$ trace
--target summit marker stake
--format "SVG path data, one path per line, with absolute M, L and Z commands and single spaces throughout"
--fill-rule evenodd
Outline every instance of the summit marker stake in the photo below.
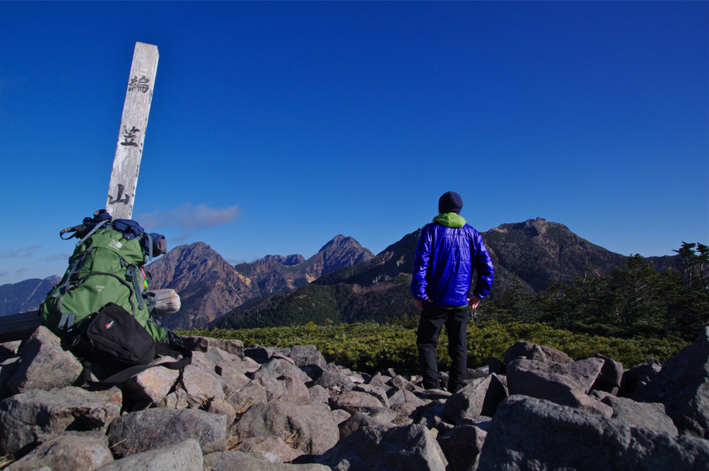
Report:
M 132 215 L 145 135 L 152 98 L 159 54 L 156 46 L 138 42 L 135 46 L 117 144 L 105 208 L 111 214 L 114 219 L 131 219 Z

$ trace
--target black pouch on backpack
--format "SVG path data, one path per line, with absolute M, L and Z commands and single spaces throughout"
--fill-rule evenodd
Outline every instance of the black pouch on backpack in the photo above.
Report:
M 147 365 L 156 357 L 156 344 L 149 332 L 125 309 L 113 303 L 109 303 L 98 312 L 89 317 L 87 326 L 79 333 L 74 342 L 74 349 L 82 356 L 91 361 L 115 368 L 122 369 L 137 365 Z

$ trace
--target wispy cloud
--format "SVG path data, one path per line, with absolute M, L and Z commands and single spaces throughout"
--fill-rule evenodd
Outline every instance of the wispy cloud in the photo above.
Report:
M 29 258 L 33 258 L 34 254 L 40 247 L 40 245 L 34 245 L 27 247 L 21 247 L 17 249 L 13 249 L 0 252 L 0 258 L 4 259 Z
M 172 238 L 173 242 L 181 242 L 188 238 L 192 233 L 204 228 L 210 228 L 229 224 L 237 220 L 239 216 L 243 211 L 238 205 L 225 208 L 212 208 L 205 204 L 195 206 L 189 203 L 184 203 L 176 208 L 165 212 L 159 212 L 145 213 L 137 216 L 136 218 L 144 228 L 149 231 L 172 227 L 181 229 L 185 232 L 179 236 Z
M 60 254 L 55 254 L 38 260 L 48 262 L 59 261 L 63 261 L 68 260 L 71 256 L 71 254 L 62 253 Z

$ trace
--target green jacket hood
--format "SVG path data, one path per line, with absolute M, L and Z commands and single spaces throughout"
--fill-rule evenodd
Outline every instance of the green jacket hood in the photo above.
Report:
M 442 213 L 437 216 L 433 218 L 433 222 L 435 222 L 445 227 L 454 228 L 460 228 L 466 225 L 466 220 L 459 215 L 453 212 L 449 212 L 447 213 Z

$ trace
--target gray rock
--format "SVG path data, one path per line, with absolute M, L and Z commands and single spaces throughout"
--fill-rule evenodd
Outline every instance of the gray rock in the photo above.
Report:
M 453 425 L 443 420 L 445 416 L 444 411 L 445 401 L 432 401 L 425 406 L 417 408 L 411 417 L 414 423 L 426 425 L 430 429 L 435 429 L 440 433 L 444 433 L 453 428 Z
M 330 404 L 333 409 L 342 409 L 352 414 L 359 412 L 368 412 L 372 409 L 379 408 L 383 406 L 382 402 L 377 398 L 364 392 L 353 391 L 331 398 Z
M 330 398 L 329 394 L 326 389 L 319 385 L 313 385 L 309 390 L 309 402 L 315 402 L 328 403 Z
M 36 470 L 44 466 L 50 467 L 52 471 L 92 471 L 113 461 L 113 457 L 108 446 L 108 438 L 100 432 L 63 432 L 50 438 L 21 459 L 10 464 L 5 471 L 29 471 Z
M 621 384 L 624 371 L 622 364 L 606 356 L 597 353 L 594 357 L 604 360 L 604 364 L 598 377 L 592 387 L 592 389 L 603 391 L 616 395 L 618 394 Z
M 446 402 L 444 410 L 445 416 L 454 424 L 464 418 L 471 418 L 481 414 L 487 393 L 491 380 L 491 376 L 475 379 L 457 393 L 452 395 Z
M 311 398 L 308 389 L 302 381 L 299 376 L 291 374 L 286 374 L 278 379 L 283 383 L 285 390 L 285 396 L 287 400 L 295 402 L 307 402 Z
M 394 403 L 390 409 L 396 413 L 396 418 L 392 422 L 397 425 L 409 425 L 413 423 L 413 416 L 415 412 L 422 405 L 418 405 L 408 402 L 403 402 L 399 403 Z
M 243 344 L 240 340 L 228 339 L 218 339 L 206 337 L 193 336 L 182 338 L 185 348 L 195 351 L 207 352 L 213 348 L 217 348 L 223 351 L 236 356 L 243 360 L 244 358 L 244 348 Z
M 538 398 L 552 400 L 574 388 L 588 393 L 599 374 L 604 363 L 600 358 L 590 358 L 572 363 L 545 363 L 524 359 L 516 360 L 507 365 L 507 380 L 510 395 L 520 394 Z
M 255 403 L 264 402 L 268 402 L 269 395 L 262 383 L 262 380 L 252 380 L 242 389 L 232 392 L 226 399 L 228 403 L 232 405 L 238 414 L 245 411 Z M 272 380 L 274 381 L 278 384 L 276 380 Z
M 196 351 L 192 353 L 191 364 L 192 366 L 199 367 L 205 370 L 213 373 L 215 372 L 216 364 L 211 358 L 207 356 L 205 352 Z
M 491 417 L 493 416 L 498 406 L 505 398 L 509 396 L 509 392 L 507 384 L 507 380 L 506 376 L 493 373 L 490 376 L 490 382 L 485 397 L 482 408 L 481 415 Z
M 345 421 L 339 424 L 340 438 L 341 439 L 353 433 L 363 427 L 382 425 L 387 425 L 369 416 L 369 415 L 357 412 L 352 415 Z
M 0 400 L 1 400 L 12 395 L 13 393 L 8 386 L 10 378 L 15 374 L 20 360 L 19 354 L 5 359 L 0 364 Z
M 270 358 L 278 349 L 271 347 L 252 346 L 244 348 L 244 354 L 245 358 L 248 357 L 260 364 L 267 362 Z
M 403 376 L 397 375 L 391 379 L 388 383 L 391 386 L 403 391 L 420 391 L 424 388 L 420 388 L 404 378 Z
M 275 357 L 270 359 L 265 363 L 252 375 L 252 379 L 257 379 L 266 376 L 276 379 L 286 374 L 292 374 L 298 376 L 303 383 L 309 382 L 310 378 L 299 368 L 285 359 Z
M 307 454 L 321 454 L 333 446 L 339 438 L 339 430 L 326 405 L 314 403 L 297 403 L 285 401 L 270 403 L 256 403 L 247 410 L 234 425 L 231 433 L 239 442 L 252 437 L 271 435 L 280 437 L 290 443 L 293 447 Z
M 385 390 L 389 388 L 389 386 L 385 384 L 393 378 L 386 376 L 384 376 L 379 372 L 374 375 L 374 376 L 370 377 L 366 384 L 373 386 L 378 387 Z
M 180 375 L 180 371 L 158 366 L 143 371 L 123 383 L 123 389 L 127 396 L 138 400 L 145 399 L 149 400 L 154 404 L 158 404 L 168 394 Z
M 433 433 L 424 426 L 416 424 L 399 427 L 378 426 L 361 428 L 343 439 L 333 448 L 316 460 L 335 469 L 348 469 L 348 471 L 367 471 L 375 469 L 379 471 L 445 471 L 447 461 Z
M 351 378 L 344 374 L 327 370 L 321 370 L 317 366 L 312 369 L 316 373 L 312 378 L 313 385 L 319 385 L 326 389 L 331 390 L 337 389 L 352 383 Z
M 210 347 L 204 354 L 209 358 L 216 364 L 225 361 L 240 361 L 243 359 L 235 354 L 226 351 L 220 348 L 216 347 Z
M 215 400 L 224 400 L 225 396 L 222 388 L 222 384 L 216 374 L 206 370 L 204 368 L 194 365 L 188 365 L 183 369 L 181 384 L 188 396 L 188 402 L 190 402 L 190 398 L 199 406 L 204 406 L 209 402 Z
M 21 357 L 15 372 L 8 382 L 9 389 L 15 394 L 37 389 L 49 390 L 55 388 L 61 388 L 73 385 L 77 380 L 83 370 L 82 364 L 70 353 L 62 349 L 60 339 L 45 327 L 40 325 L 32 334 L 18 353 Z
M 395 388 L 391 388 L 389 392 L 396 391 L 389 398 L 390 407 L 391 407 L 397 404 L 409 403 L 414 405 L 416 407 L 424 405 L 431 400 L 424 400 L 420 398 L 412 392 L 407 390 L 400 390 Z
M 462 423 L 439 437 L 438 440 L 442 450 L 450 465 L 451 471 L 467 471 L 475 468 L 477 464 L 487 433 L 480 428 L 465 421 L 460 421 L 465 423 Z
M 222 379 L 227 381 L 229 391 L 225 391 L 225 394 L 229 394 L 231 391 L 240 389 L 246 386 L 250 380 L 245 373 L 245 369 L 239 366 L 245 363 L 244 361 L 228 362 L 223 361 L 215 364 L 215 371 Z
M 507 469 L 546 470 L 606 470 L 651 469 L 655 471 L 705 470 L 709 460 L 709 442 L 702 439 L 672 435 L 632 426 L 622 421 L 591 414 L 543 400 L 522 396 L 511 396 L 500 404 L 490 426 L 480 458 L 478 471 Z
M 662 367 L 658 360 L 653 358 L 646 363 L 640 364 L 624 372 L 621 383 L 621 387 L 618 393 L 619 396 L 630 397 L 639 386 L 646 384 L 661 371 Z
M 383 407 L 390 407 L 390 402 L 385 389 L 369 384 L 354 384 L 352 390 L 352 391 L 357 392 L 361 392 L 366 393 L 378 399 Z
M 159 407 L 165 409 L 176 409 L 181 410 L 186 409 L 190 406 L 187 401 L 187 394 L 183 389 L 178 389 L 164 397 L 159 403 Z
M 268 376 L 264 376 L 254 380 L 263 387 L 266 393 L 266 401 L 269 402 L 280 400 L 285 398 L 287 394 L 286 385 L 284 381 L 280 381 L 272 377 Z
M 335 409 L 330 412 L 330 415 L 332 419 L 338 426 L 350 418 L 352 414 L 349 413 L 344 410 L 340 409 Z
M 21 340 L 15 340 L 17 341 L 12 341 L 0 343 L 0 361 L 3 361 L 8 358 L 12 356 L 16 355 L 22 342 Z
M 239 361 L 235 360 L 231 361 L 222 361 L 218 362 L 215 366 L 215 373 L 222 375 L 219 369 L 228 364 L 228 368 L 236 371 L 244 375 L 252 373 L 258 370 L 262 366 L 250 358 L 246 357 L 245 359 Z
M 239 451 L 230 450 L 226 452 L 209 454 L 204 457 L 204 471 L 330 471 L 330 468 L 317 464 L 298 464 L 296 465 L 270 462 L 266 459 L 255 454 L 246 453 Z
M 374 408 L 369 411 L 369 416 L 383 424 L 389 424 L 393 422 L 397 417 L 397 413 L 389 408 L 383 407 L 378 408 Z
M 289 445 L 280 437 L 270 435 L 268 436 L 252 437 L 245 440 L 238 445 L 236 450 L 246 453 L 270 453 L 278 457 L 278 462 L 290 462 L 303 455 L 303 452 L 295 449 Z
M 204 471 L 202 451 L 198 442 L 193 439 L 188 439 L 180 442 L 125 457 L 100 468 L 98 468 L 102 471 Z
M 236 418 L 236 412 L 234 408 L 228 402 L 221 400 L 210 402 L 207 411 L 213 414 L 224 414 L 227 418 L 227 427 L 230 427 Z
M 639 403 L 629 398 L 617 397 L 609 393 L 601 394 L 595 393 L 594 395 L 599 396 L 600 401 L 613 409 L 612 418 L 624 421 L 631 425 L 647 428 L 655 431 L 666 432 L 673 435 L 677 434 L 678 430 L 666 412 L 666 406 L 661 403 Z
M 680 433 L 709 439 L 709 326 L 706 326 L 693 344 L 683 349 L 676 355 L 666 362 L 661 371 L 646 385 L 638 389 L 633 395 L 633 399 L 649 402 L 661 402 L 666 405 L 668 413 L 677 427 Z
M 576 408 L 592 414 L 597 414 L 608 418 L 612 417 L 614 412 L 611 406 L 600 401 L 595 398 L 585 394 L 581 391 L 573 389 L 554 399 L 553 402 L 560 405 Z
M 75 387 L 47 390 L 35 389 L 7 398 L 0 403 L 0 455 L 13 454 L 21 455 L 30 451 L 40 443 L 47 435 L 62 432 L 68 429 L 76 431 L 98 431 L 104 433 L 109 424 L 120 412 L 122 404 L 122 396 L 120 390 L 113 388 L 106 392 L 91 392 Z
M 539 345 L 530 342 L 522 341 L 518 341 L 503 353 L 503 361 L 507 364 L 519 359 L 525 359 L 542 362 L 542 363 L 546 362 L 546 356 Z
M 305 346 L 293 346 L 289 356 L 294 361 L 296 366 L 301 367 L 309 365 L 317 365 L 323 369 L 327 369 L 327 362 L 320 352 L 317 349 L 314 345 L 309 345 Z
M 227 416 L 220 414 L 213 414 L 199 410 L 179 410 L 149 409 L 132 413 L 116 418 L 111 424 L 107 433 L 115 456 L 122 457 L 179 443 L 189 439 L 196 439 L 204 454 L 226 450 L 226 440 Z
M 504 362 L 495 357 L 490 357 L 488 366 L 490 373 L 494 373 L 500 375 L 506 374 L 506 366 Z

